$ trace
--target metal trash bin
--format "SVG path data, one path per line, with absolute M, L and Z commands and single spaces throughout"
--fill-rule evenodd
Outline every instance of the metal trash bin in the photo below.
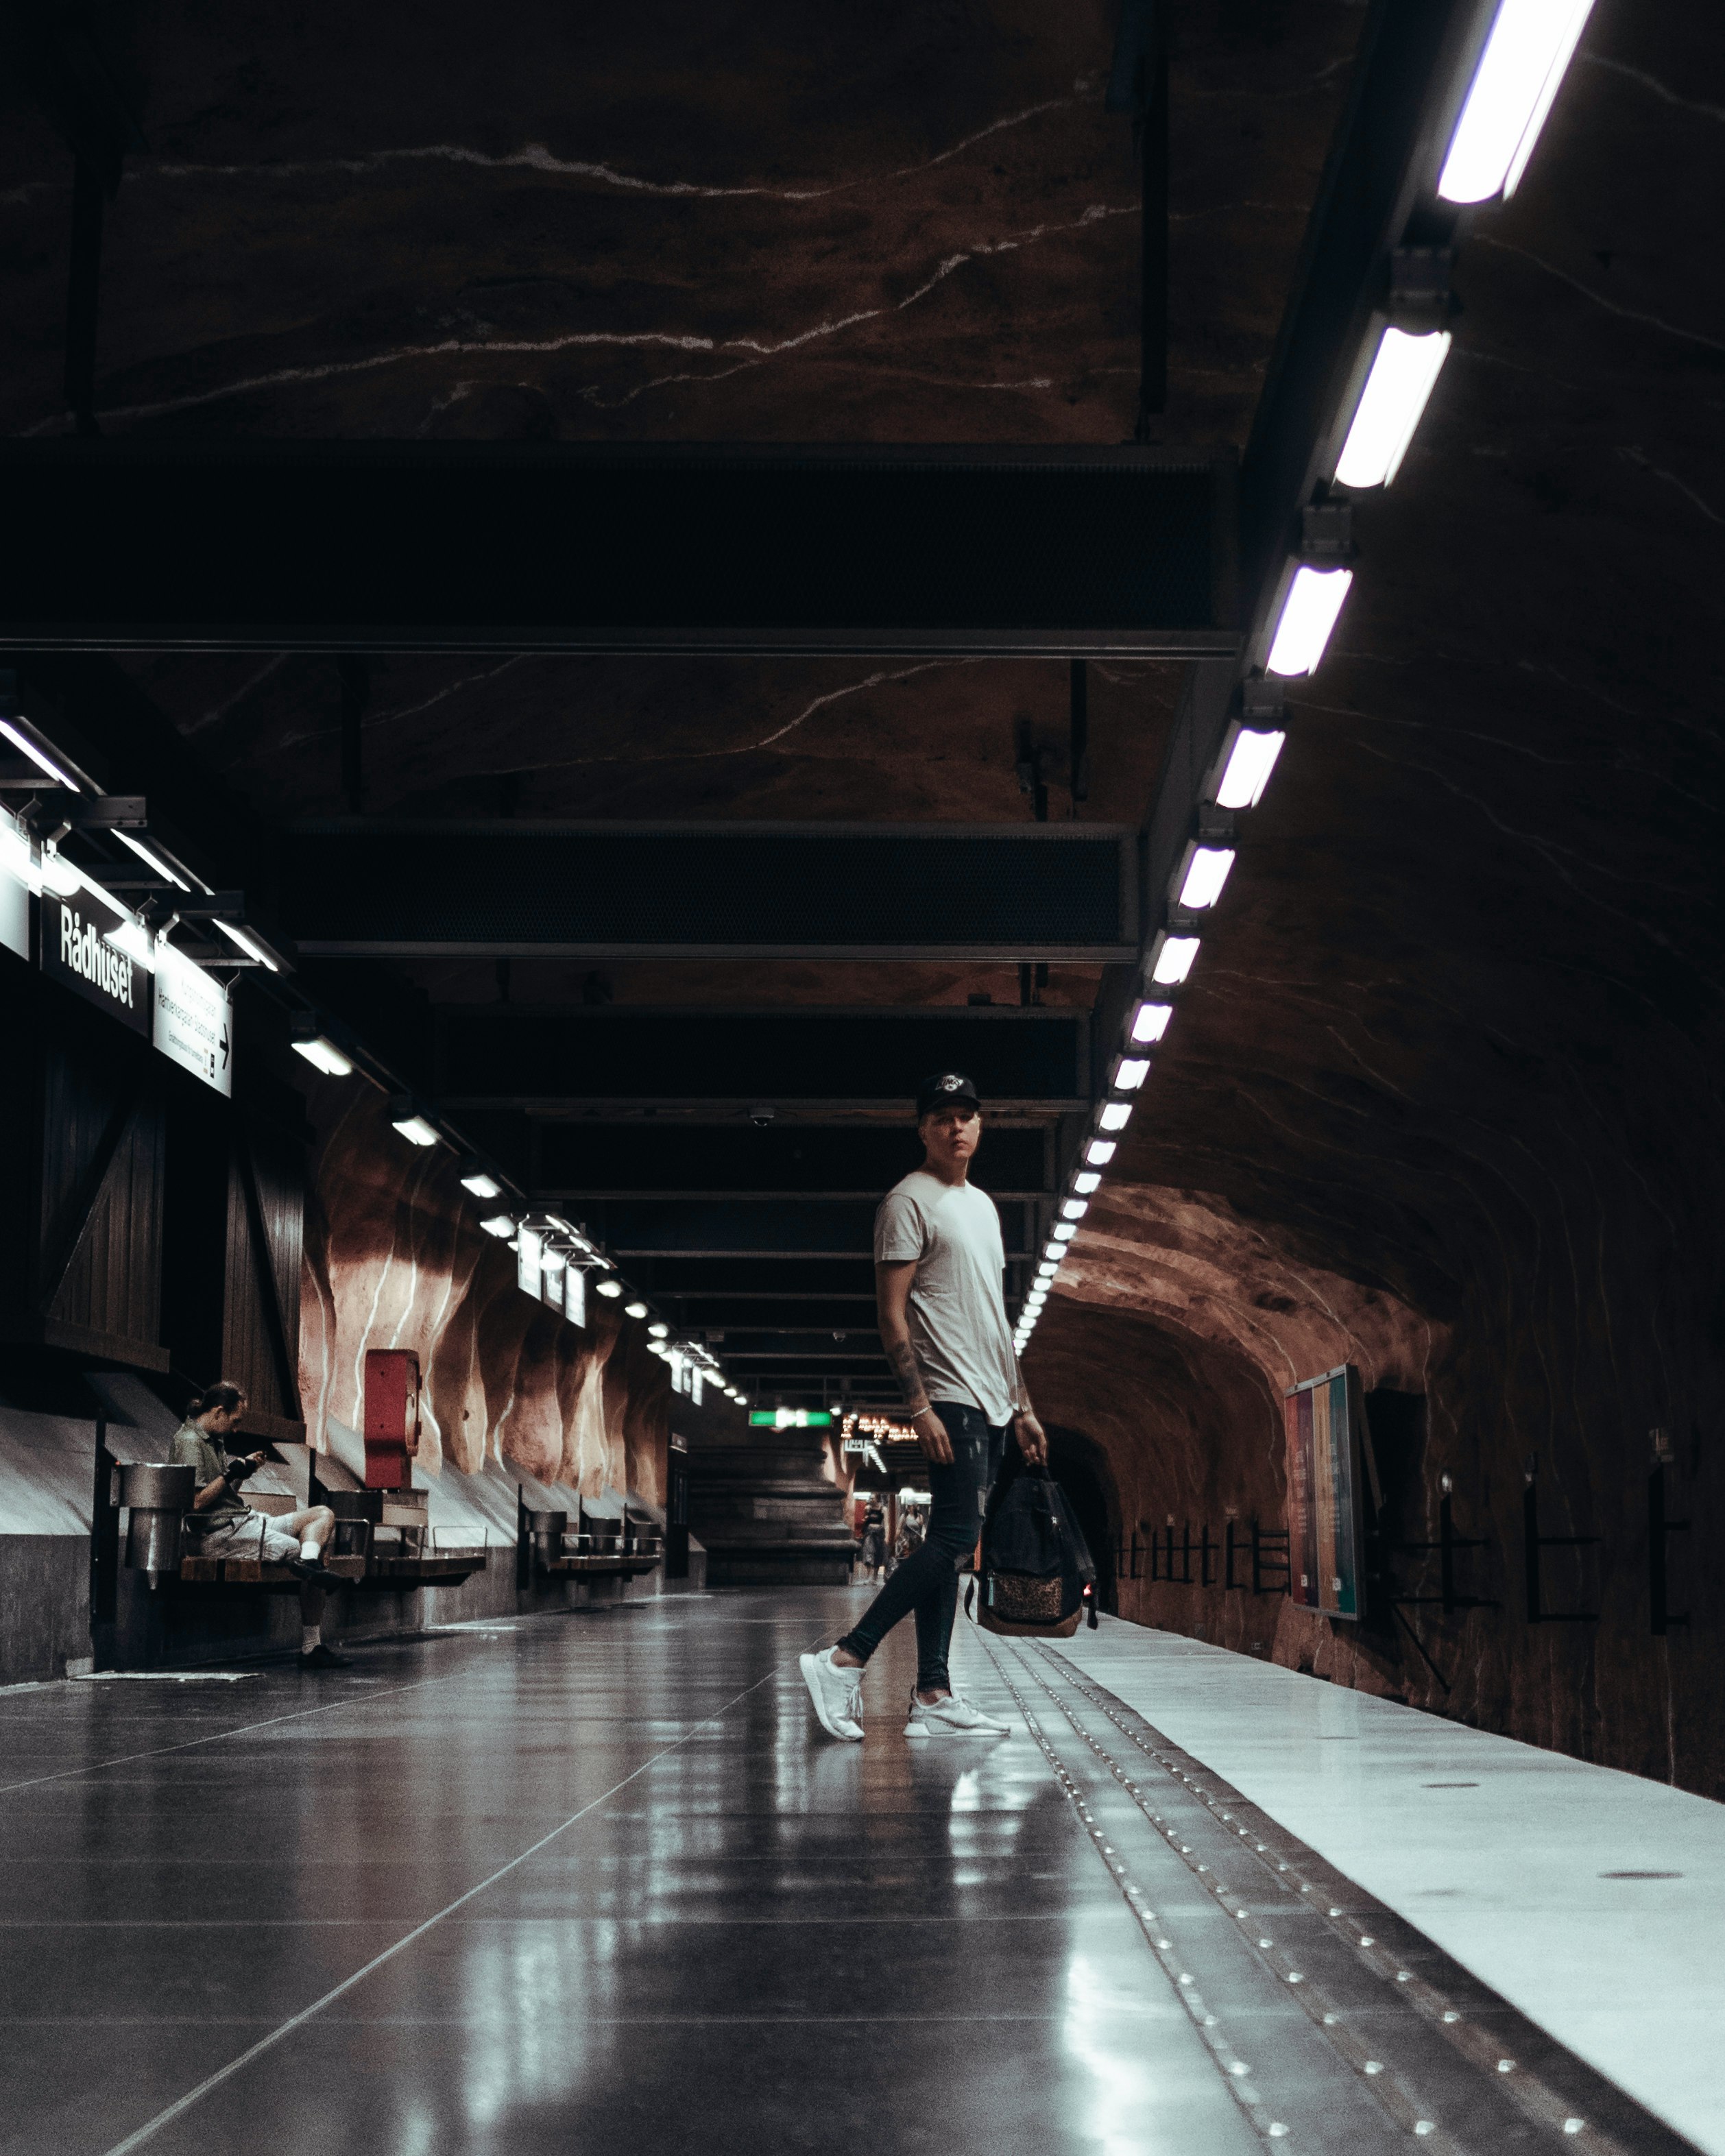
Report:
M 531 1537 L 536 1563 L 540 1569 L 549 1569 L 562 1556 L 568 1517 L 565 1512 L 529 1509 L 526 1513 L 526 1521 Z
M 120 1469 L 120 1503 L 129 1510 L 125 1561 L 128 1568 L 146 1570 L 151 1587 L 158 1586 L 163 1576 L 177 1572 L 182 1521 L 193 1507 L 195 1491 L 195 1470 L 191 1466 L 131 1463 Z

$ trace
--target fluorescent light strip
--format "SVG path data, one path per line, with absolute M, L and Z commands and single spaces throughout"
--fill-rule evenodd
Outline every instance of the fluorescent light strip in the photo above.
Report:
M 1288 590 L 1266 661 L 1266 671 L 1285 678 L 1310 675 L 1319 664 L 1353 581 L 1353 571 L 1343 567 L 1322 571 L 1303 562 L 1297 568 Z
M 1452 338 L 1446 331 L 1415 336 L 1391 326 L 1384 330 L 1336 470 L 1337 480 L 1352 488 L 1368 489 L 1390 484 L 1397 473 L 1450 348 Z
M 1093 1138 L 1086 1143 L 1084 1158 L 1092 1167 L 1099 1168 L 1106 1165 L 1111 1161 L 1117 1149 L 1117 1142 L 1111 1140 Z
M 1455 130 L 1439 179 L 1438 193 L 1446 202 L 1471 203 L 1512 194 L 1525 169 L 1591 9 L 1592 0 L 1502 0 Z
M 1194 936 L 1167 935 L 1163 938 L 1153 963 L 1152 978 L 1159 986 L 1175 986 L 1183 983 L 1188 978 L 1199 947 L 1200 939 Z
M 1243 729 L 1238 734 L 1216 795 L 1217 805 L 1230 811 L 1256 808 L 1286 740 L 1282 732 L 1258 732 Z
M 1148 1058 L 1121 1057 L 1115 1066 L 1112 1082 L 1114 1090 L 1123 1092 L 1136 1092 L 1141 1089 L 1151 1067 Z
M 1092 1171 L 1081 1171 L 1075 1176 L 1073 1186 L 1075 1192 L 1086 1196 L 1099 1188 L 1102 1179 L 1100 1174 Z
M 1098 1116 L 1099 1128 L 1111 1132 L 1124 1130 L 1130 1120 L 1133 1105 L 1127 1101 L 1110 1101 L 1103 1104 Z
M 103 940 L 137 963 L 151 971 L 155 970 L 155 957 L 152 939 L 142 923 L 128 915 L 111 930 L 105 932 Z
M 495 1199 L 502 1196 L 502 1187 L 488 1173 L 481 1170 L 460 1178 L 462 1186 L 475 1196 L 483 1199 Z
M 1134 1044 L 1150 1045 L 1160 1040 L 1167 1031 L 1173 1013 L 1173 1006 L 1166 1002 L 1141 1001 L 1135 1009 L 1130 1030 L 1130 1038 Z
M 244 928 L 217 917 L 213 924 L 241 950 L 256 959 L 272 973 L 280 971 L 279 963 L 264 947 Z
M 1201 845 L 1194 849 L 1177 901 L 1179 906 L 1190 911 L 1204 911 L 1214 906 L 1220 896 L 1235 860 L 1234 849 Z
M 402 1137 L 418 1147 L 426 1147 L 437 1144 L 439 1135 L 436 1129 L 426 1118 L 416 1113 L 399 1119 L 392 1119 L 393 1127 Z
M 150 868 L 182 891 L 189 891 L 192 887 L 187 879 L 147 844 L 124 829 L 115 829 L 111 834 Z
M 1088 1199 L 1078 1197 L 1070 1197 L 1063 1200 L 1061 1209 L 1064 1219 L 1075 1221 L 1081 1219 L 1087 1211 Z
M 69 791 L 80 793 L 83 790 L 69 773 L 60 767 L 49 754 L 7 720 L 0 719 L 0 734 L 8 740 L 49 778 Z
M 339 1077 L 351 1075 L 353 1069 L 352 1062 L 326 1038 L 319 1037 L 294 1040 L 291 1045 L 295 1051 L 325 1075 Z M 499 1194 L 494 1190 L 490 1194 Z

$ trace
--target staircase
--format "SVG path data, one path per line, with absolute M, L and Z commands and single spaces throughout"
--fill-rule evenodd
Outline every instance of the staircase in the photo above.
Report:
M 698 1438 L 691 1444 L 689 1469 L 690 1527 L 706 1549 L 708 1585 L 844 1584 L 850 1579 L 855 1545 L 843 1517 L 844 1492 L 827 1477 L 825 1445 L 819 1435 L 792 1430 L 731 1441 Z

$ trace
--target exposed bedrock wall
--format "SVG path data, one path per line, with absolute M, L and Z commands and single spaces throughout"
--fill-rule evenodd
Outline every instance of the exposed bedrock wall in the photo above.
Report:
M 593 1496 L 608 1486 L 664 1503 L 670 1386 L 665 1364 L 647 1353 L 644 1330 L 593 1297 L 588 1327 L 578 1329 L 517 1287 L 514 1254 L 480 1229 L 477 1209 L 459 1183 L 455 1159 L 446 1149 L 409 1147 L 392 1128 L 377 1093 L 353 1081 L 320 1082 L 308 1110 L 320 1132 L 306 1231 L 300 1355 L 301 1401 L 313 1442 L 326 1448 L 329 1418 L 362 1429 L 364 1354 L 369 1348 L 413 1348 L 419 1356 L 426 1411 L 420 1462 L 434 1475 L 444 1460 L 465 1472 L 480 1469 L 488 1454 L 541 1479 L 562 1481 Z
M 1218 1557 L 1209 1588 L 1121 1578 L 1120 1614 L 1251 1651 L 1538 1743 L 1718 1795 L 1725 1788 L 1725 1722 L 1720 1707 L 1717 1469 L 1708 1447 L 1720 1427 L 1717 1302 L 1649 1182 L 1644 1145 L 1585 1147 L 1588 1174 L 1564 1180 L 1532 1142 L 1510 1164 L 1481 1142 L 1491 1173 L 1479 1187 L 1453 1178 L 1446 1236 L 1420 1221 L 1395 1257 L 1358 1218 L 1357 1255 L 1380 1258 L 1375 1282 L 1317 1262 L 1337 1231 L 1316 1203 L 1304 1219 L 1270 1219 L 1218 1195 L 1119 1182 L 1094 1204 L 1034 1342 L 1028 1373 L 1042 1411 L 1106 1445 L 1118 1488 L 1122 1525 L 1224 1532 L 1228 1517 L 1285 1524 L 1282 1390 L 1345 1361 L 1355 1363 L 1370 1394 L 1390 1536 L 1406 1543 L 1436 1539 L 1441 1475 L 1450 1476 L 1457 1532 L 1486 1537 L 1488 1548 L 1457 1554 L 1456 1587 L 1499 1605 L 1446 1615 L 1429 1604 L 1350 1625 L 1296 1609 L 1280 1595 L 1224 1591 Z M 1649 1430 L 1671 1429 L 1676 1457 L 1666 1478 L 1671 1515 L 1697 1524 L 1671 1539 L 1671 1606 L 1692 1621 L 1653 1635 L 1648 1560 Z M 1597 1549 L 1545 1553 L 1546 1606 L 1598 1609 L 1598 1623 L 1527 1623 L 1522 1548 L 1524 1468 L 1536 1454 L 1543 1532 L 1600 1537 Z M 1400 1593 L 1437 1594 L 1437 1560 L 1404 1550 L 1389 1561 Z

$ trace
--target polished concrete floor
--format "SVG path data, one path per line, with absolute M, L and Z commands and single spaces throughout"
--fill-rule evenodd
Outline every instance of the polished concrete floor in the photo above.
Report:
M 814 1591 L 681 1597 L 607 1614 L 505 1621 L 369 1653 L 321 1682 L 279 1671 L 234 1682 L 93 1682 L 0 1697 L 0 2150 L 20 2156 L 329 2152 L 331 2156 L 500 2156 L 518 2151 L 957 2152 L 959 2156 L 1242 2156 L 1266 2144 L 1312 2151 L 1677 2150 L 1682 2144 L 1260 1813 L 1204 1776 L 1163 1735 L 1062 1656 L 963 1633 L 959 1681 L 1014 1722 L 1011 1737 L 907 1745 L 899 1734 L 913 1645 L 904 1627 L 869 1674 L 870 1741 L 840 1748 L 812 1728 L 795 1657 L 855 1616 L 855 1595 Z M 1399 1967 L 1359 1943 L 1368 1918 Z

